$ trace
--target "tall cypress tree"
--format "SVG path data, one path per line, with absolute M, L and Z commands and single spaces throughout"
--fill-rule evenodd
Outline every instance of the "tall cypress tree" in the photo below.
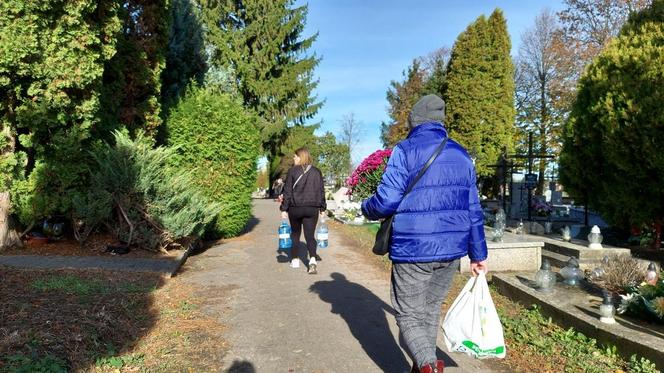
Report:
M 203 21 L 207 28 L 207 38 L 214 51 L 211 63 L 229 69 L 235 73 L 239 92 L 242 96 L 246 106 L 255 110 L 262 120 L 260 126 L 263 147 L 271 163 L 277 155 L 280 145 L 286 138 L 288 125 L 300 125 L 314 116 L 322 105 L 312 93 L 318 82 L 313 79 L 313 71 L 321 59 L 311 56 L 305 54 L 316 39 L 317 35 L 306 38 L 301 37 L 305 24 L 308 6 L 293 7 L 294 0 L 231 0 L 225 1 L 201 0 Z M 272 171 L 271 180 L 276 176 Z
M 503 149 L 512 150 L 514 146 L 515 123 L 516 111 L 514 102 L 515 88 L 514 67 L 511 56 L 511 43 L 505 18 L 501 9 L 496 9 L 488 19 L 488 24 L 491 49 L 490 77 L 493 83 L 492 90 L 488 98 L 491 110 L 487 113 L 489 126 L 492 132 L 483 139 L 485 144 L 494 144 L 484 152 L 489 159 L 494 161 L 498 160 L 500 153 Z
M 509 54 L 510 44 L 505 21 L 501 11 L 496 9 L 489 19 L 480 15 L 458 38 L 453 48 L 446 79 L 445 99 L 447 104 L 447 123 L 451 136 L 465 146 L 475 159 L 478 174 L 484 176 L 491 175 L 494 171 L 488 166 L 496 162 L 503 148 L 513 148 L 512 131 L 515 113 L 513 100 L 514 90 L 514 71 Z

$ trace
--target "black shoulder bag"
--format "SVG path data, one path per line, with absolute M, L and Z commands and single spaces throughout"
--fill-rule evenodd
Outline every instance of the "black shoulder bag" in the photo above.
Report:
M 396 214 L 393 215 L 383 220 L 377 233 L 376 234 L 375 242 L 372 249 L 373 253 L 377 255 L 384 255 L 389 252 L 393 220 Z M 404 193 L 402 199 L 402 201 L 427 170 L 444 148 L 447 142 L 448 138 L 445 138 L 427 162 L 419 172 L 414 180 L 410 184 Z

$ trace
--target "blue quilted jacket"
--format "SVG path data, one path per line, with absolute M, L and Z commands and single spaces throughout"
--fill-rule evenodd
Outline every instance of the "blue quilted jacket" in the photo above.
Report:
M 389 160 L 376 194 L 362 202 L 362 210 L 365 216 L 373 220 L 384 218 L 396 213 L 393 225 L 390 252 L 390 259 L 394 262 L 422 262 L 449 261 L 468 255 L 473 262 L 487 259 L 487 250 L 483 227 L 483 216 L 479 201 L 474 166 L 466 150 L 456 142 L 450 139 L 442 152 L 410 192 L 403 199 L 403 194 L 411 182 L 447 135 L 442 123 L 428 122 L 413 128 L 405 140 L 396 145 Z

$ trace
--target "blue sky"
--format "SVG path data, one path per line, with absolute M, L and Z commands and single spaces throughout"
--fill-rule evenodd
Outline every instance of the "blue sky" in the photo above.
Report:
M 512 40 L 513 56 L 517 54 L 521 33 L 533 25 L 535 18 L 545 7 L 557 11 L 563 8 L 560 0 L 501 1 L 385 0 L 308 0 L 309 10 L 304 36 L 310 36 L 318 31 L 319 37 L 309 52 L 323 58 L 315 72 L 320 84 L 315 93 L 325 104 L 312 122 L 322 122 L 318 135 L 328 131 L 339 135 L 339 122 L 345 114 L 354 113 L 356 119 L 363 125 L 360 142 L 353 154 L 353 159 L 356 163 L 381 146 L 379 137 L 381 121 L 388 121 L 386 94 L 391 80 L 402 80 L 402 73 L 415 58 L 426 55 L 443 46 L 451 47 L 459 34 L 475 19 L 482 14 L 489 15 L 497 7 L 503 10 Z

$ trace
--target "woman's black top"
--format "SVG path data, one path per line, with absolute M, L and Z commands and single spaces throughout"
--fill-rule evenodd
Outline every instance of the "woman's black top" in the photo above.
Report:
M 323 178 L 321 171 L 315 167 L 311 166 L 305 173 L 306 168 L 302 166 L 294 166 L 289 169 L 286 177 L 283 190 L 283 200 L 280 207 L 280 211 L 286 211 L 293 206 L 300 206 L 315 207 L 322 211 L 326 210 L 326 203 Z M 298 182 L 297 180 L 302 175 Z

